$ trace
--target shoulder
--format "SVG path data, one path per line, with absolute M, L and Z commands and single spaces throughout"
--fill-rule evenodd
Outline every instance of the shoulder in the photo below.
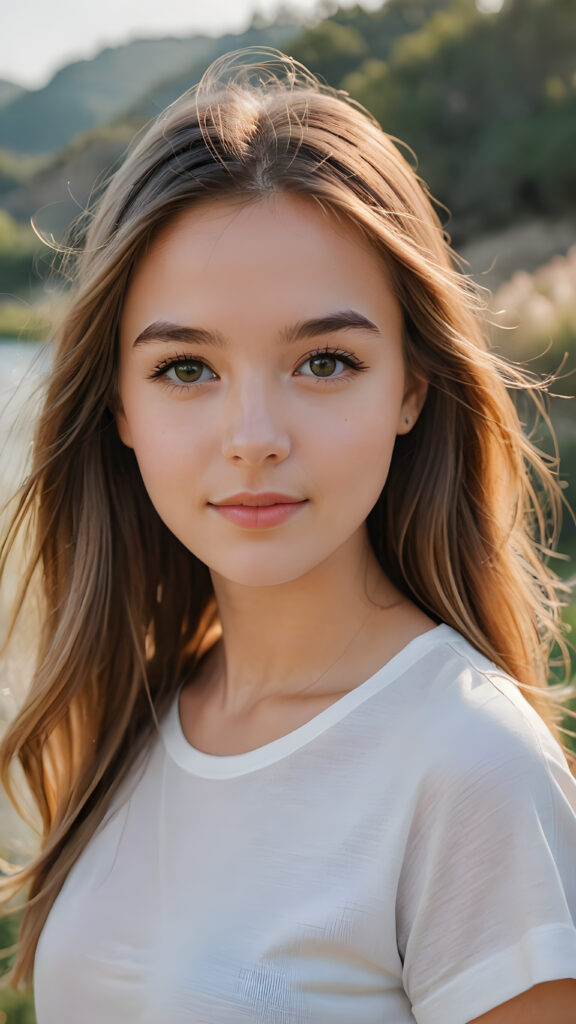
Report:
M 410 717 L 416 778 L 410 801 L 396 901 L 398 947 L 403 961 L 403 982 L 419 1024 L 471 1020 L 543 982 L 576 976 L 576 878 L 573 867 L 576 844 L 576 785 L 559 744 L 510 678 L 455 632 L 444 628 L 425 655 L 414 665 L 405 690 L 418 697 Z M 494 1021 L 521 1019 L 503 1011 L 494 1014 Z
M 485 768 L 506 770 L 511 777 L 518 773 L 526 782 L 526 773 L 532 770 L 543 785 L 547 785 L 546 779 L 572 779 L 563 751 L 544 721 L 527 700 L 516 680 L 504 672 L 454 629 L 443 624 L 436 632 L 436 639 L 411 668 L 409 686 L 411 709 L 411 721 L 422 758 L 422 769 L 427 773 L 435 771 L 462 779 Z
M 435 828 L 444 816 L 454 825 L 466 823 L 476 832 L 475 815 L 493 816 L 507 834 L 514 816 L 537 814 L 551 836 L 561 841 L 562 846 L 576 841 L 576 784 L 563 750 L 542 718 L 524 697 L 516 681 L 475 648 L 463 636 L 443 624 L 417 658 L 398 679 L 397 698 L 410 727 L 411 787 L 411 812 L 414 819 Z
M 422 698 L 410 719 L 414 724 L 414 784 L 411 794 L 405 853 L 407 864 L 433 862 L 438 869 L 437 880 L 449 886 L 464 871 L 470 884 L 476 872 L 480 889 L 487 874 L 500 880 L 502 904 L 506 904 L 507 886 L 515 884 L 526 869 L 526 886 L 534 884 L 534 894 L 539 891 L 533 880 L 539 878 L 544 893 L 543 879 L 559 875 L 563 878 L 569 905 L 576 912 L 576 877 L 574 873 L 574 850 L 576 846 L 576 784 L 561 748 L 542 719 L 522 695 L 515 682 L 451 629 L 430 652 L 433 662 L 425 665 L 432 673 L 420 688 Z
M 494 851 L 524 833 L 532 837 L 542 831 L 569 875 L 573 870 L 573 852 L 576 842 L 576 783 L 562 749 L 543 720 L 524 697 L 515 680 L 502 671 L 453 629 L 441 626 L 435 642 L 399 682 L 398 692 L 406 691 L 403 719 L 409 727 L 410 745 L 404 736 L 404 762 L 410 758 L 409 787 L 406 791 L 410 828 L 410 842 L 426 843 L 445 829 L 458 838 L 456 845 L 490 845 Z M 576 900 L 576 887 L 570 898 Z M 487 832 L 485 822 L 492 823 Z

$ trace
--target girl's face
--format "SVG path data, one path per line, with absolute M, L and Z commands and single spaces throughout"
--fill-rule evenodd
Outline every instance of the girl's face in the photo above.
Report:
M 121 319 L 118 429 L 123 442 L 134 450 L 147 491 L 160 517 L 181 542 L 213 571 L 226 579 L 253 586 L 266 586 L 300 578 L 347 546 L 366 542 L 365 521 L 385 484 L 396 436 L 411 429 L 423 403 L 427 386 L 407 379 L 402 350 L 402 315 L 379 258 L 352 223 L 337 220 L 307 197 L 277 194 L 246 206 L 219 199 L 179 215 L 155 240 L 132 276 Z M 241 493 L 277 492 L 300 502 L 291 508 L 265 512 L 220 511 L 217 505 Z

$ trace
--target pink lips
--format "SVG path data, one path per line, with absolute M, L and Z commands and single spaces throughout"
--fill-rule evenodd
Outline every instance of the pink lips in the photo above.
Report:
M 271 492 L 264 492 L 260 494 L 252 494 L 245 492 L 230 497 L 218 503 L 210 503 L 220 514 L 230 521 L 244 527 L 253 528 L 264 528 L 278 525 L 293 515 L 307 503 L 307 499 L 299 500 L 287 495 Z

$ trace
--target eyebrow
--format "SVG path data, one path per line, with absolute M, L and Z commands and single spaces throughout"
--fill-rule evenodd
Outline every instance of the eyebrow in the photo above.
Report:
M 310 337 L 315 337 L 342 330 L 356 329 L 380 334 L 380 329 L 364 315 L 354 310 L 344 310 L 302 321 L 281 330 L 278 340 L 280 345 L 289 345 Z M 204 328 L 180 325 L 167 321 L 155 321 L 147 326 L 135 339 L 133 347 L 156 341 L 166 342 L 189 343 L 224 348 L 228 345 L 225 337 L 219 332 Z

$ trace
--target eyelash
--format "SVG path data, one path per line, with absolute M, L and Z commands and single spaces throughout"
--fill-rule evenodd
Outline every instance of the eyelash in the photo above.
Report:
M 175 366 L 193 363 L 203 366 L 214 372 L 206 362 L 186 354 L 180 354 L 160 362 L 149 376 L 149 379 L 160 379 L 164 386 L 181 390 L 188 390 L 210 381 L 204 381 L 187 383 L 170 380 L 166 375 L 169 370 Z M 342 362 L 354 371 L 359 372 L 370 368 L 351 353 L 328 347 L 323 347 L 308 353 L 301 361 L 300 366 L 309 361 L 320 356 L 329 355 Z M 345 378 L 349 375 L 342 373 L 334 376 L 322 377 L 306 374 L 316 381 L 328 382 Z

